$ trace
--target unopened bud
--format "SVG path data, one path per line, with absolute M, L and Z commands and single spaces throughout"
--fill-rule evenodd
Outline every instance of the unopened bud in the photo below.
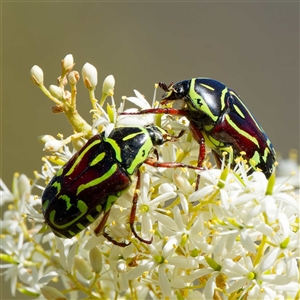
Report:
M 126 261 L 124 259 L 121 259 L 117 262 L 116 266 L 116 270 L 120 273 L 126 272 L 127 268 Z
M 46 286 L 45 286 L 40 288 L 41 292 L 43 295 L 47 300 L 60 299 L 60 300 L 67 299 L 62 293 L 55 288 L 54 287 Z
M 79 256 L 75 256 L 74 261 L 74 265 L 75 267 L 78 271 L 84 278 L 88 280 L 92 278 L 93 277 L 93 273 L 92 272 L 91 267 L 83 258 Z
M 53 267 L 57 269 L 63 269 L 60 261 L 60 257 L 55 255 L 53 256 L 51 256 L 50 260 L 52 264 Z
M 49 141 L 51 140 L 55 140 L 55 138 L 53 136 L 49 135 L 40 135 L 42 136 L 38 136 L 38 141 L 42 143 L 43 144 L 44 144 Z
M 19 177 L 18 184 L 18 188 L 20 195 L 29 194 L 30 194 L 31 190 L 31 186 L 30 181 L 26 175 L 25 174 L 21 174 Z
M 51 140 L 47 142 L 46 141 L 43 151 L 47 151 L 54 152 L 59 151 L 64 145 L 65 144 L 64 141 L 55 140 Z
M 30 73 L 30 77 L 33 83 L 38 86 L 42 85 L 44 80 L 44 75 L 42 70 L 39 66 L 35 65 L 31 68 Z
M 71 71 L 71 70 L 74 66 L 74 60 L 72 54 L 67 54 L 69 55 L 66 55 L 64 59 L 62 61 L 62 67 L 63 71 L 67 72 Z
M 73 71 L 68 75 L 68 79 L 70 84 L 74 85 L 79 81 L 80 77 L 79 73 L 77 71 Z
M 114 92 L 115 80 L 113 75 L 110 75 L 106 77 L 103 83 L 102 92 L 102 93 L 107 95 L 109 96 L 113 96 Z
M 97 69 L 92 65 L 88 63 L 87 63 L 83 66 L 82 71 L 82 76 L 85 87 L 90 90 L 94 90 L 97 84 Z
M 79 138 L 72 140 L 72 144 L 75 150 L 78 151 L 86 144 L 86 141 L 83 139 L 81 138 L 77 139 Z
M 100 250 L 96 247 L 95 247 L 90 250 L 89 256 L 92 268 L 93 268 L 94 272 L 98 273 L 99 274 L 101 272 L 102 268 L 102 254 Z
M 53 96 L 58 99 L 62 99 L 63 97 L 63 90 L 59 87 L 55 85 L 50 85 L 49 87 L 49 91 L 51 94 Z
M 184 177 L 180 175 L 176 174 L 174 174 L 174 182 L 180 191 L 184 193 L 190 193 L 193 189 L 191 185 L 188 180 Z

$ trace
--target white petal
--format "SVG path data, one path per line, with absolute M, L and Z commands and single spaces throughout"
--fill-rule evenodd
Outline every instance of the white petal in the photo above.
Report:
M 164 247 L 162 251 L 162 256 L 165 258 L 172 257 L 172 256 L 176 249 L 176 246 L 178 246 L 179 242 L 175 237 L 171 237 L 167 242 Z
M 165 272 L 165 266 L 163 265 L 159 265 L 158 269 L 158 273 L 159 279 L 160 287 L 162 291 L 164 298 L 170 298 L 171 294 L 171 289 L 169 281 Z
M 195 192 L 189 196 L 188 201 L 190 202 L 199 201 L 209 194 L 210 194 L 215 191 L 215 187 L 211 185 L 210 185 L 203 188 L 202 189 Z
M 78 244 L 78 242 L 76 242 L 72 245 L 71 249 L 70 249 L 67 257 L 68 271 L 71 273 L 76 252 L 77 252 Z
M 247 231 L 245 230 L 241 230 L 240 233 L 241 238 L 241 242 L 245 248 L 246 249 L 250 252 L 254 253 L 256 252 L 256 248 L 254 243 L 250 237 Z
M 285 275 L 267 274 L 269 275 L 263 275 L 259 276 L 259 279 L 264 281 L 265 282 L 271 283 L 275 285 L 283 285 L 287 284 L 291 281 L 290 278 Z
M 154 123 L 154 118 L 152 114 L 145 114 L 143 115 L 122 115 L 118 117 L 118 121 L 117 122 L 118 126 L 146 126 L 146 125 Z M 133 111 L 131 110 L 127 110 L 127 112 L 129 111 Z
M 175 222 L 172 218 L 168 216 L 157 212 L 153 212 L 152 215 L 153 219 L 158 221 L 162 226 L 166 226 L 170 228 L 170 229 L 177 230 L 177 226 Z
M 208 280 L 205 285 L 204 292 L 205 298 L 208 299 L 213 299 L 214 292 L 216 284 L 215 281 L 216 276 L 220 273 L 216 272 L 212 274 L 212 275 Z
M 169 192 L 165 193 L 157 197 L 150 202 L 150 205 L 153 207 L 157 204 L 170 200 L 174 199 L 177 195 L 177 193 L 173 192 Z
M 195 269 L 199 266 L 198 262 L 190 257 L 180 256 L 174 256 L 170 258 L 168 258 L 168 263 L 169 265 L 173 265 L 179 268 L 188 269 Z
M 282 240 L 285 240 L 289 235 L 289 221 L 287 217 L 284 213 L 280 213 L 278 219 L 279 219 L 279 223 L 283 234 L 282 236 Z
M 229 271 L 230 274 L 229 277 L 233 277 L 230 275 L 235 274 L 235 276 L 247 275 L 249 272 L 249 270 L 245 268 L 245 267 L 238 263 L 233 262 L 231 259 L 224 259 L 223 263 L 223 267 L 222 270 L 224 270 L 226 274 Z
M 187 199 L 183 194 L 180 194 L 178 195 L 180 199 L 180 203 L 184 212 L 186 213 L 184 214 L 188 214 L 189 212 L 189 203 Z
M 151 235 L 152 225 L 152 220 L 147 213 L 143 214 L 142 214 L 141 218 L 140 222 L 141 220 L 142 228 L 141 226 L 142 232 L 142 236 L 143 238 L 148 237 L 148 239 Z
M 279 247 L 275 247 L 277 248 L 273 249 L 263 257 L 261 261 L 260 268 L 261 272 L 263 272 L 270 269 L 274 264 L 277 258 L 280 253 L 281 249 Z
M 236 281 L 227 289 L 227 293 L 229 293 L 229 294 L 233 292 L 237 291 L 241 288 L 246 285 L 246 284 L 249 279 L 246 277 L 242 277 L 242 278 Z M 230 278 L 229 279 L 230 281 Z
M 38 283 L 41 284 L 46 284 L 52 280 L 54 278 L 59 276 L 60 274 L 60 272 L 55 271 L 51 271 L 51 272 L 45 275 L 38 280 Z
M 157 264 L 156 263 L 152 261 L 148 261 L 144 260 L 144 264 L 142 266 L 141 264 L 137 267 L 128 272 L 128 279 L 131 280 L 135 279 L 141 276 L 144 272 L 152 270 Z
M 67 271 L 68 271 L 67 261 L 65 256 L 64 249 L 64 245 L 62 241 L 57 237 L 55 235 L 56 246 L 57 244 L 57 249 L 59 250 L 60 258 L 61 263 L 64 270 Z

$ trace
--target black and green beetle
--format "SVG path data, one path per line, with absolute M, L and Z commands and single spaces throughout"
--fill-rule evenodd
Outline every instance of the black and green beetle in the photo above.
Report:
M 130 187 L 132 182 L 131 175 L 138 174 L 136 191 L 140 186 L 139 175 L 139 167 L 144 163 L 157 167 L 164 167 L 168 168 L 185 167 L 196 169 L 200 168 L 173 162 L 161 162 L 157 160 L 158 155 L 154 147 L 169 141 L 173 141 L 180 137 L 183 133 L 175 137 L 154 125 L 150 125 L 143 127 L 117 127 L 106 138 L 104 133 L 98 134 L 89 139 L 83 148 L 74 155 L 54 176 L 44 190 L 42 197 L 42 209 L 46 223 L 58 237 L 71 238 L 91 224 L 103 213 L 102 220 L 95 230 L 96 235 L 102 234 L 116 245 L 123 246 L 129 245 L 124 242 L 119 243 L 112 239 L 105 231 L 105 225 L 112 206 L 119 197 Z M 151 241 L 145 240 L 138 236 L 134 228 L 134 222 L 138 197 L 135 192 L 129 222 L 133 233 L 138 239 L 146 243 L 151 243 Z M 152 150 L 156 154 L 156 158 L 148 157 Z
M 195 139 L 200 145 L 198 165 L 201 166 L 205 157 L 205 143 L 211 150 L 219 167 L 223 158 L 223 152 L 233 152 L 231 166 L 235 165 L 234 159 L 244 153 L 244 158 L 248 161 L 252 168 L 249 173 L 255 170 L 260 170 L 269 178 L 274 171 L 275 155 L 275 151 L 267 135 L 237 94 L 231 89 L 222 83 L 216 80 L 208 78 L 195 78 L 174 83 L 172 83 L 168 86 L 164 83 L 160 81 L 159 85 L 165 92 L 162 98 L 162 105 L 172 101 L 183 100 L 186 106 L 182 109 L 168 108 L 156 108 L 143 110 L 137 113 L 128 113 L 131 114 L 140 114 L 151 113 L 160 114 L 164 113 L 174 115 L 186 116 L 190 122 L 189 127 Z

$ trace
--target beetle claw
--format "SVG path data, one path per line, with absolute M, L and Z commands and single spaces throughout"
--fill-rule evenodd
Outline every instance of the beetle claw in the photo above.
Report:
M 121 247 L 126 247 L 131 244 L 131 242 L 125 243 L 127 242 L 118 242 L 109 235 L 105 230 L 105 227 L 103 231 L 103 236 L 109 241 L 115 245 Z

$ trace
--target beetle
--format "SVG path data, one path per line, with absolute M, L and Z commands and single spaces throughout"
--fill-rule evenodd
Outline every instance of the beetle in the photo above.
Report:
M 211 148 L 214 158 L 220 168 L 223 157 L 223 152 L 232 153 L 227 160 L 233 168 L 235 165 L 235 159 L 244 153 L 244 157 L 249 163 L 252 168 L 248 170 L 250 174 L 255 170 L 261 170 L 268 179 L 274 171 L 275 158 L 276 156 L 272 143 L 261 126 L 250 112 L 236 92 L 229 88 L 224 84 L 214 79 L 208 78 L 200 77 L 169 84 L 169 86 L 160 81 L 159 86 L 166 92 L 162 97 L 162 104 L 166 104 L 173 101 L 184 100 L 184 107 L 180 109 L 170 108 L 156 108 L 146 109 L 136 113 L 128 113 L 124 112 L 123 114 L 143 114 L 148 113 L 186 116 L 190 122 L 189 127 L 195 140 L 200 144 L 199 151 L 198 166 L 201 166 L 205 157 L 205 145 Z
M 110 241 L 119 246 L 127 246 L 128 243 L 114 241 L 105 231 L 105 225 L 112 206 L 121 195 L 131 186 L 133 173 L 138 175 L 136 190 L 140 187 L 139 172 L 140 166 L 145 163 L 155 167 L 164 167 L 168 168 L 185 167 L 196 169 L 200 168 L 174 162 L 159 162 L 157 152 L 154 147 L 169 141 L 176 141 L 185 132 L 181 132 L 178 136 L 172 136 L 157 126 L 153 125 L 148 125 L 144 127 L 117 127 L 106 137 L 104 132 L 96 135 L 89 139 L 85 145 L 61 168 L 57 172 L 46 187 L 42 195 L 42 211 L 46 222 L 56 236 L 67 238 L 71 238 L 80 232 L 92 223 L 102 214 L 104 215 L 94 231 L 96 235 L 103 235 Z M 142 242 L 151 243 L 152 240 L 145 240 L 138 236 L 134 228 L 134 223 L 138 198 L 138 193 L 134 193 L 129 223 L 133 234 Z M 149 156 L 152 151 L 156 154 L 156 158 Z

